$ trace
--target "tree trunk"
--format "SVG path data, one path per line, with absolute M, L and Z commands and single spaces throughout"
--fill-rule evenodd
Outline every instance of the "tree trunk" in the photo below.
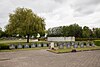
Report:
M 29 43 L 29 34 L 27 34 L 27 43 Z

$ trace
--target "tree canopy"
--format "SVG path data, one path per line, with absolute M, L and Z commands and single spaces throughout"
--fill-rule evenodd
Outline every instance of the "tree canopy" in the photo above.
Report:
M 16 35 L 17 34 L 26 36 L 27 35 L 28 36 L 27 39 L 28 37 L 27 42 L 29 42 L 29 36 L 33 35 L 36 36 L 37 34 L 38 33 L 42 35 L 45 34 L 45 22 L 44 18 L 40 17 L 36 14 L 34 12 L 33 13 L 31 9 L 25 8 L 17 8 L 14 12 L 9 14 L 9 23 L 6 27 L 6 32 L 10 35 Z
M 72 24 L 68 26 L 62 26 L 50 28 L 48 30 L 48 36 L 59 36 L 57 37 L 62 36 L 73 36 L 77 38 L 100 38 L 100 28 L 95 28 L 91 29 L 87 26 L 84 26 L 83 28 L 77 24 Z

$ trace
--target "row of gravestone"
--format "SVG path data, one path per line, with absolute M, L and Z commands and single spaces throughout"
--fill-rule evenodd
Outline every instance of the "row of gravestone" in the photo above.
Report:
M 70 43 L 58 43 L 58 47 L 61 49 L 65 48 L 63 47 L 66 46 L 66 48 L 72 48 L 70 47 L 76 48 L 81 47 L 79 48 L 90 47 L 95 47 L 95 44 L 93 43 L 79 43 L 81 44 L 77 43 L 72 43 L 68 42 Z
M 80 46 L 82 48 L 84 48 L 84 46 L 88 47 L 93 46 L 94 48 L 95 44 L 93 43 L 79 43 L 75 42 L 77 43 L 73 42 L 69 42 L 65 43 L 54 43 L 54 47 L 59 47 L 60 49 L 64 48 L 65 45 L 67 49 L 68 48 L 71 48 L 73 45 L 74 48 L 78 48 Z M 45 44 L 47 43 L 41 44 L 34 44 L 34 43 L 30 45 L 26 44 L 23 45 L 19 44 L 18 45 L 10 44 L 9 47 L 10 49 L 21 48 L 29 48 L 42 47 L 49 47 L 50 45 L 50 43 Z
M 17 44 L 19 45 L 10 44 L 9 47 L 9 49 L 13 49 L 17 48 L 18 49 L 25 48 L 29 48 L 42 47 L 48 47 L 50 45 L 48 44 L 30 44 L 32 45 L 24 44 L 25 45 Z

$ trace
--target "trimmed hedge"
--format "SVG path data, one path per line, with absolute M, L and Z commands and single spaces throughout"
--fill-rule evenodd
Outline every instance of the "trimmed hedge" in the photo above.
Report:
M 91 41 L 96 40 L 100 40 L 100 38 L 75 38 L 75 41 Z
M 46 41 L 46 38 L 38 38 L 39 41 Z
M 96 46 L 100 46 L 100 40 L 95 40 L 94 42 Z
M 9 45 L 5 44 L 0 44 L 0 50 L 4 49 L 2 50 L 6 49 L 9 49 Z

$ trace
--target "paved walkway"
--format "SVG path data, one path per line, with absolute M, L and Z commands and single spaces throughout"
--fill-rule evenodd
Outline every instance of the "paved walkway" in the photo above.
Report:
M 92 51 L 79 52 L 75 53 L 70 53 L 60 54 L 56 54 L 49 52 L 45 50 L 32 50 L 30 51 L 26 51 L 10 52 L 0 52 L 0 67 L 100 67 L 100 50 Z M 1 60 L 1 59 L 5 59 L 5 60 Z M 9 60 L 6 60 L 7 58 Z

